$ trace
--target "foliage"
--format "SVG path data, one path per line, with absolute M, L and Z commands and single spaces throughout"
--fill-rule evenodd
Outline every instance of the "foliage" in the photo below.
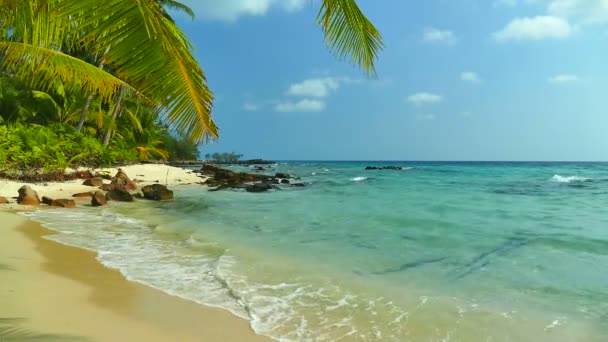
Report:
M 241 154 L 237 154 L 233 152 L 231 153 L 220 153 L 206 154 L 205 156 L 206 160 L 212 161 L 216 163 L 224 163 L 228 164 L 232 163 L 236 163 L 244 156 Z
M 176 0 L 0 0 L 0 169 L 59 169 L 77 165 L 94 166 L 109 165 L 118 161 L 143 161 L 151 159 L 198 159 L 198 143 L 218 138 L 219 130 L 211 115 L 213 96 L 201 67 L 194 57 L 192 44 L 170 16 L 169 10 L 180 11 L 192 17 L 194 13 L 190 8 Z M 375 59 L 382 48 L 381 35 L 359 9 L 355 0 L 323 0 L 317 20 L 331 49 L 341 58 L 349 58 L 369 75 L 375 76 Z M 224 153 L 211 156 L 216 162 L 237 162 L 242 155 Z
M 163 148 L 168 152 L 169 156 L 169 160 L 173 161 L 186 160 L 199 160 L 199 151 L 197 146 L 189 143 L 186 140 L 174 137 L 174 136 L 167 134 L 162 139 L 163 144 Z
M 11 126 L 0 126 L 0 167 L 8 169 L 18 169 L 22 170 L 43 169 L 49 171 L 67 168 L 74 165 L 107 166 L 124 156 L 119 153 L 105 149 L 95 137 L 76 132 L 71 126 L 59 124 L 53 124 L 49 126 L 15 124 Z

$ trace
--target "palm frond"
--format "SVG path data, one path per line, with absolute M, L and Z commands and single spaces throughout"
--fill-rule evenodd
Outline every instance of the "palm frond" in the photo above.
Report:
M 51 90 L 56 83 L 56 79 L 62 80 L 64 86 L 73 91 L 79 91 L 83 90 L 95 92 L 104 100 L 109 100 L 114 96 L 119 88 L 123 87 L 133 93 L 137 93 L 136 89 L 109 73 L 79 59 L 49 48 L 16 42 L 0 41 L 0 71 L 9 74 L 14 75 L 16 79 L 22 81 L 32 87 L 47 90 Z
M 193 19 L 195 18 L 195 14 L 193 10 L 188 6 L 180 2 L 173 0 L 159 0 L 160 4 L 164 7 L 168 9 L 185 13 Z
M 317 17 L 317 22 L 323 31 L 329 47 L 341 60 L 350 59 L 350 62 L 359 66 L 370 76 L 376 77 L 375 62 L 379 53 L 383 48 L 382 37 L 380 33 L 372 23 L 366 17 L 359 8 L 355 0 L 323 0 L 321 8 Z
M 154 103 L 166 122 L 182 135 L 192 142 L 200 143 L 212 138 L 218 138 L 218 129 L 211 116 L 213 96 L 209 88 L 203 71 L 193 55 L 192 46 L 182 31 L 169 19 L 162 14 L 163 10 L 157 0 L 107 0 L 102 3 L 91 0 L 64 0 L 59 8 L 60 15 L 70 17 L 87 10 L 88 18 L 79 29 L 88 33 L 82 38 L 83 44 L 94 44 L 98 46 L 112 46 L 105 57 L 106 64 L 111 67 L 116 76 L 136 88 L 147 98 L 156 100 Z M 89 23 L 103 22 L 103 25 L 93 25 Z

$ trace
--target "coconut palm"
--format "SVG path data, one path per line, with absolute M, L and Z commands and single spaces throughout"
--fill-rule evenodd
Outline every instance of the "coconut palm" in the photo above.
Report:
M 181 30 L 167 14 L 167 8 L 189 11 L 187 7 L 174 0 L 0 0 L 0 71 L 22 80 L 35 87 L 47 87 L 59 78 L 69 91 L 83 91 L 87 94 L 97 94 L 101 101 L 118 102 L 119 97 L 135 96 L 154 107 L 164 121 L 181 135 L 197 143 L 218 137 L 219 131 L 211 115 L 213 96 L 202 69 L 193 56 L 193 46 Z M 382 46 L 380 34 L 360 10 L 354 0 L 323 0 L 317 20 L 332 51 L 339 57 L 360 66 L 368 75 L 375 76 L 375 61 Z M 96 58 L 96 65 L 70 55 L 76 49 L 86 50 Z

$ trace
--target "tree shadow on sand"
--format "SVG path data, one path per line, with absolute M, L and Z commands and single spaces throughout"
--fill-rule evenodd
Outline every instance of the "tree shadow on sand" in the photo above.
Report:
M 24 327 L 23 326 L 26 320 L 18 318 L 0 318 L 0 342 L 19 341 L 29 341 L 62 342 L 66 341 L 81 342 L 90 341 L 90 339 L 68 335 L 52 334 L 47 334 L 36 332 Z

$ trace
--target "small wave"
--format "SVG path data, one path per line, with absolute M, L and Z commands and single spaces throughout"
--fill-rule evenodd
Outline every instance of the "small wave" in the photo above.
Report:
M 356 177 L 351 179 L 352 182 L 362 182 L 367 180 L 369 178 L 367 177 Z
M 403 167 L 400 169 L 405 171 L 414 169 L 414 167 Z
M 551 179 L 551 181 L 561 183 L 568 183 L 587 182 L 591 182 L 592 180 L 593 179 L 587 177 L 573 176 L 568 176 L 554 175 Z

